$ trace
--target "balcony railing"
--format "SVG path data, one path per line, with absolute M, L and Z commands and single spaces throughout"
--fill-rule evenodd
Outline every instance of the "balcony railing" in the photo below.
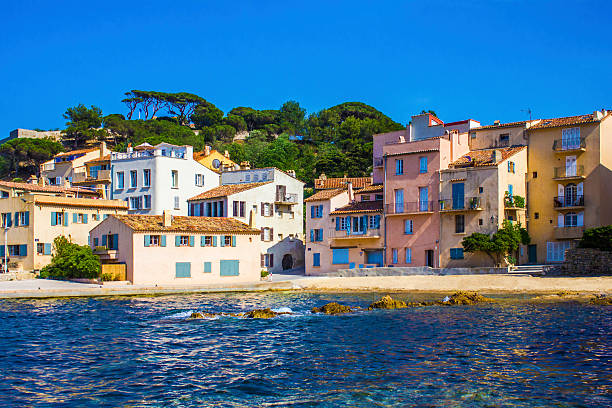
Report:
M 414 213 L 429 212 L 433 212 L 433 201 L 418 201 L 416 202 L 409 202 L 397 203 L 389 204 L 385 205 L 385 214 L 401 214 Z
M 275 199 L 275 203 L 280 204 L 287 204 L 291 205 L 293 204 L 297 204 L 298 200 L 298 195 L 295 193 L 284 193 L 286 194 L 277 193 Z
M 578 138 L 560 139 L 554 140 L 553 146 L 553 150 L 557 152 L 577 150 L 582 150 L 586 149 L 586 142 L 584 137 L 580 137 Z
M 575 207 L 584 207 L 584 195 L 577 195 L 575 196 L 562 196 L 554 197 L 554 207 L 559 208 L 566 207 L 564 208 Z
M 580 165 L 581 166 L 569 167 L 554 167 L 554 178 L 556 179 L 567 178 L 565 179 L 578 178 L 584 178 L 584 166 Z
M 336 230 L 333 228 L 329 230 L 329 235 L 331 238 L 338 239 L 346 238 L 347 239 L 372 238 L 381 238 L 381 229 L 379 228 L 368 229 L 364 231 L 354 231 L 340 230 Z
M 440 210 L 443 211 L 457 211 L 478 210 L 482 210 L 481 203 L 481 197 L 466 197 L 468 198 L 444 199 L 439 200 Z
M 111 176 L 110 170 L 99 170 L 93 173 L 88 177 L 86 172 L 82 172 L 74 173 L 72 181 L 73 183 L 94 182 L 110 182 Z

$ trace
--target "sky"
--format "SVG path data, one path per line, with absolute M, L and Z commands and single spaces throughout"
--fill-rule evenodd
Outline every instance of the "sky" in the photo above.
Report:
M 528 119 L 528 108 L 536 119 L 590 113 L 597 109 L 612 108 L 612 48 L 609 6 L 605 1 L 516 1 L 506 0 L 408 1 L 240 1 L 179 0 L 175 1 L 19 1 L 3 1 L 0 27 L 0 139 L 16 128 L 64 129 L 63 113 L 69 107 L 80 103 L 99 106 L 105 114 L 126 112 L 123 93 L 133 89 L 196 93 L 226 112 L 237 106 L 250 106 L 259 109 L 278 109 L 286 100 L 295 100 L 310 113 L 348 101 L 359 101 L 371 105 L 404 125 L 422 110 L 433 109 L 444 122 L 473 118 L 484 124 Z

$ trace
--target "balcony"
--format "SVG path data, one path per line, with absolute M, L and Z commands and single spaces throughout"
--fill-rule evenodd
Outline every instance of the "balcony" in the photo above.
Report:
M 106 247 L 101 246 L 95 248 L 94 253 L 96 255 L 100 258 L 101 261 L 108 261 L 117 260 L 118 258 L 118 250 L 111 249 L 107 249 Z
M 352 231 L 341 230 L 329 229 L 329 236 L 333 239 L 352 239 L 350 240 L 359 239 L 377 239 L 381 238 L 381 228 L 375 228 L 373 229 L 368 229 L 365 231 L 358 231 L 360 232 Z
M 481 201 L 481 197 L 466 197 L 468 198 L 450 199 L 443 199 L 439 200 L 440 211 L 445 212 L 451 212 L 474 211 L 482 211 Z
M 412 214 L 422 214 L 433 213 L 434 210 L 432 201 L 418 201 L 416 202 L 410 202 L 387 204 L 385 206 L 385 214 L 389 215 Z
M 575 195 L 573 196 L 561 196 L 553 198 L 554 202 L 554 206 L 557 210 L 568 209 L 574 209 L 584 207 L 584 195 Z
M 88 177 L 86 172 L 80 172 L 73 175 L 72 183 L 75 184 L 105 183 L 111 183 L 111 170 L 99 170 L 91 173 Z
M 580 165 L 575 167 L 565 167 L 567 166 L 560 167 L 554 167 L 554 175 L 553 179 L 561 181 L 564 180 L 578 180 L 585 179 L 584 166 Z
M 562 227 L 555 227 L 554 232 L 554 238 L 558 240 L 569 239 L 578 239 L 582 238 L 584 231 L 584 226 L 566 226 Z
M 275 199 L 275 204 L 280 205 L 294 205 L 298 203 L 298 195 L 294 193 L 287 193 L 283 194 L 277 193 Z
M 575 153 L 582 152 L 586 150 L 586 142 L 584 136 L 579 138 L 561 139 L 554 140 L 553 145 L 553 151 L 557 153 Z
M 504 198 L 504 206 L 506 210 L 516 210 L 525 209 L 525 198 L 521 196 L 515 195 L 509 196 L 511 195 L 506 195 Z

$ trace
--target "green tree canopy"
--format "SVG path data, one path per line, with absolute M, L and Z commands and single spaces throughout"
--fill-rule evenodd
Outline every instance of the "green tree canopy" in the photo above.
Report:
M 582 238 L 579 243 L 579 247 L 584 248 L 593 248 L 598 249 L 604 251 L 612 251 L 612 225 L 607 225 L 609 226 L 605 226 L 594 228 L 590 228 L 585 230 Z
M 92 279 L 100 277 L 100 262 L 98 257 L 94 254 L 89 246 L 81 246 L 73 243 L 63 236 L 59 236 L 54 239 L 53 245 L 54 251 L 51 263 L 42 268 L 40 276 L 46 278 L 50 277 L 71 279 L 78 278 Z
M 97 139 L 103 140 L 106 135 L 105 131 L 101 129 L 103 118 L 101 109 L 93 105 L 89 108 L 82 104 L 73 107 L 69 107 L 62 116 L 67 120 L 66 124 L 67 128 L 63 131 L 64 137 L 73 140 L 74 147 L 81 146 L 87 141 Z
M 502 228 L 490 236 L 482 233 L 473 233 L 462 240 L 463 249 L 467 252 L 484 252 L 494 261 L 495 265 L 501 265 L 504 261 L 510 261 L 509 257 L 516 252 L 520 244 L 528 245 L 531 240 L 526 230 L 518 224 L 514 224 L 505 219 Z
M 28 138 L 16 138 L 8 141 L 0 146 L 0 156 L 2 159 L 0 169 L 4 175 L 9 174 L 27 179 L 30 175 L 39 173 L 39 168 L 42 163 L 49 160 L 56 154 L 64 151 L 62 144 L 50 139 Z

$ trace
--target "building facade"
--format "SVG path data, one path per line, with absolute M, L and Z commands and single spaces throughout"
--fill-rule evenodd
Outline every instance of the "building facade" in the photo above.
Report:
M 40 176 L 44 183 L 48 185 L 63 187 L 70 187 L 75 178 L 82 177 L 86 170 L 85 162 L 103 157 L 111 153 L 103 141 L 98 148 L 82 149 L 57 154 L 50 160 L 41 164 Z
M 258 237 L 260 232 L 239 221 L 229 218 L 174 216 L 167 212 L 160 216 L 144 215 L 119 215 L 110 217 L 91 230 L 90 238 L 91 246 L 104 264 L 125 264 L 127 280 L 135 284 L 181 286 L 211 284 L 231 284 L 243 282 L 255 282 L 260 280 L 260 270 L 257 258 L 259 253 Z

